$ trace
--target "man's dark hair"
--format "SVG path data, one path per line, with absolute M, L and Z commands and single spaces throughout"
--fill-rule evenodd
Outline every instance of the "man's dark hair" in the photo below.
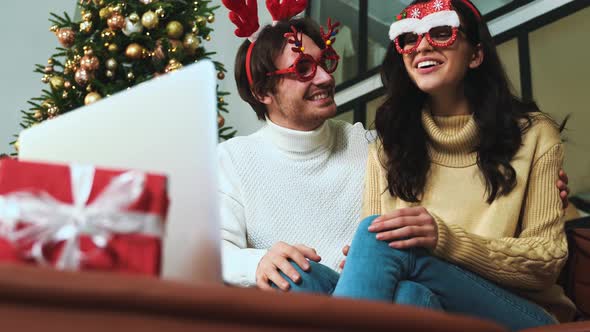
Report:
M 267 73 L 278 70 L 273 62 L 281 55 L 287 41 L 283 34 L 291 31 L 291 26 L 295 27 L 298 31 L 306 35 L 314 41 L 322 50 L 325 46 L 320 32 L 319 25 L 312 20 L 307 18 L 295 18 L 288 21 L 280 21 L 274 26 L 268 25 L 262 29 L 254 45 L 251 56 L 251 71 L 253 82 L 252 88 L 249 83 L 246 72 L 246 56 L 250 41 L 246 40 L 239 49 L 236 56 L 235 67 L 235 77 L 239 93 L 242 99 L 251 105 L 260 120 L 264 120 L 267 113 L 266 105 L 260 102 L 255 95 L 259 96 L 263 96 L 269 93 L 275 93 L 277 85 L 282 78 L 281 76 L 267 76 Z

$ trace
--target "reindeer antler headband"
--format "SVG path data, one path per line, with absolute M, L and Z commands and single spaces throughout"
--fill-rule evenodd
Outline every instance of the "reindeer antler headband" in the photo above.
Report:
M 248 38 L 251 43 L 249 46 L 246 57 L 246 72 L 249 84 L 252 86 L 253 82 L 251 71 L 251 55 L 257 37 L 257 33 L 260 27 L 259 23 L 256 0 L 222 0 L 222 4 L 230 10 L 229 17 L 232 22 L 236 25 L 235 35 L 242 38 Z M 303 11 L 307 6 L 307 0 L 281 0 L 266 0 L 266 6 L 272 17 L 274 22 L 288 20 Z

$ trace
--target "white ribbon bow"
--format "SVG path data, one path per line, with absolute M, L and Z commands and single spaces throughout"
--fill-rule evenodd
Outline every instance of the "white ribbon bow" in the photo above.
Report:
M 95 170 L 92 166 L 80 165 L 70 165 L 73 204 L 60 202 L 47 193 L 35 194 L 25 191 L 15 192 L 4 196 L 0 195 L 0 234 L 14 242 L 32 243 L 30 256 L 41 264 L 48 265 L 42 251 L 44 245 L 65 240 L 63 249 L 55 267 L 59 269 L 78 269 L 84 255 L 79 248 L 79 237 L 83 234 L 91 235 L 92 242 L 99 248 L 105 248 L 112 234 L 124 234 L 137 233 L 162 237 L 164 232 L 162 219 L 158 215 L 125 211 L 127 207 L 138 199 L 144 189 L 146 176 L 143 172 L 131 171 L 115 177 L 96 198 L 92 203 L 87 205 L 94 179 Z M 16 222 L 23 222 L 31 225 L 20 230 L 16 229 Z

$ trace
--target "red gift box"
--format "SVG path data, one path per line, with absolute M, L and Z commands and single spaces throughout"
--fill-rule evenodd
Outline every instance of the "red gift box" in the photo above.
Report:
M 161 264 L 161 241 L 169 202 L 167 194 L 167 180 L 165 176 L 132 171 L 97 169 L 88 166 L 64 165 L 19 161 L 11 159 L 1 159 L 0 164 L 0 242 L 0 261 L 24 262 L 36 264 L 45 263 L 61 268 L 89 270 L 103 270 L 154 275 L 159 275 Z

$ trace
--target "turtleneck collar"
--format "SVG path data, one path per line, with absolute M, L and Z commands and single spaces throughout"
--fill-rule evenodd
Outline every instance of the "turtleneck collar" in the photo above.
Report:
M 295 158 L 308 158 L 314 155 L 319 154 L 330 148 L 333 144 L 333 139 L 331 133 L 331 129 L 328 121 L 326 121 L 317 129 L 310 131 L 300 131 L 286 128 L 273 123 L 267 116 L 265 129 L 263 129 L 265 137 L 281 151 Z
M 473 152 L 478 139 L 478 129 L 472 115 L 444 116 L 434 116 L 426 108 L 422 113 L 422 122 L 425 130 L 430 140 L 428 148 L 432 161 L 435 163 L 450 167 L 466 167 L 476 164 L 477 160 L 477 153 Z

